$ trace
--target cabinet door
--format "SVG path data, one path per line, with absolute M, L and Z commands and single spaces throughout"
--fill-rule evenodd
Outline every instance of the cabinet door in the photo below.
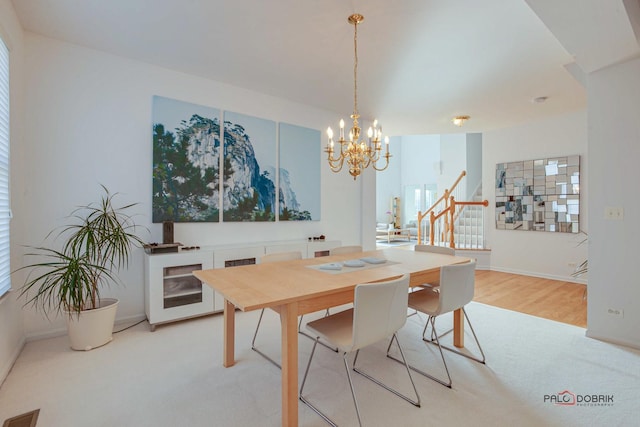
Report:
M 336 241 L 312 241 L 307 244 L 307 258 L 312 258 L 324 256 L 328 256 L 331 249 L 336 247 L 341 246 L 341 241 L 334 240 Z
M 145 308 L 150 324 L 154 324 L 196 316 L 213 312 L 214 308 L 214 292 L 210 287 L 200 281 L 193 275 L 193 271 L 213 268 L 213 256 L 211 251 L 195 251 L 170 254 L 146 255 L 146 283 Z

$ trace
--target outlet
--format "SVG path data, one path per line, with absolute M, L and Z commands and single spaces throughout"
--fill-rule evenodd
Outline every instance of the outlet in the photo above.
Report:
M 623 309 L 609 308 L 608 307 L 607 312 L 611 316 L 623 318 L 624 317 L 624 313 Z
M 624 217 L 624 211 L 622 207 L 607 207 L 606 206 L 604 215 L 605 219 L 614 220 L 622 220 Z

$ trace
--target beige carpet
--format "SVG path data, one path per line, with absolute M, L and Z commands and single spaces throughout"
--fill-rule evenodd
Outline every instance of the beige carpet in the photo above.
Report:
M 28 343 L 0 390 L 0 421 L 40 407 L 38 427 L 193 426 L 280 426 L 280 371 L 249 348 L 258 312 L 237 314 L 236 366 L 226 369 L 221 366 L 222 318 L 218 315 L 159 327 L 152 334 L 146 322 L 116 335 L 113 343 L 86 353 L 69 350 L 67 336 Z M 416 408 L 356 374 L 354 378 L 365 426 L 460 426 L 602 426 L 606 425 L 635 426 L 640 415 L 640 351 L 585 338 L 584 329 L 475 303 L 467 307 L 487 357 L 487 366 L 447 353 L 454 389 L 448 389 L 419 375 L 414 376 L 422 401 L 422 408 Z M 341 425 L 357 425 L 341 357 L 320 346 L 307 385 L 307 395 Z M 400 335 L 410 362 L 436 374 L 440 367 L 434 348 L 418 341 L 423 319 L 412 315 Z M 409 391 L 402 366 L 384 357 L 387 343 L 380 343 L 360 355 L 363 366 L 402 390 Z M 276 314 L 269 312 L 260 339 L 264 350 L 279 357 L 279 330 Z M 602 397 L 610 401 L 595 405 L 560 405 L 544 400 L 567 390 L 583 401 Z M 316 414 L 300 404 L 300 426 L 326 426 Z M 300 336 L 300 371 L 302 375 L 311 346 L 310 340 Z

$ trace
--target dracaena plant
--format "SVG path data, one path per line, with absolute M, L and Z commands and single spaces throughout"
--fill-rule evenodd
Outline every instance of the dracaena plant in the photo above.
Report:
M 38 261 L 22 267 L 18 270 L 29 270 L 25 284 L 21 287 L 20 296 L 26 298 L 26 305 L 31 305 L 46 312 L 66 312 L 71 316 L 85 310 L 99 308 L 100 288 L 119 281 L 116 273 L 122 268 L 126 268 L 133 248 L 144 244 L 135 232 L 141 227 L 136 225 L 132 216 L 127 213 L 136 203 L 114 207 L 114 198 L 118 193 L 110 193 L 106 186 L 101 186 L 104 192 L 99 203 L 93 203 L 76 208 L 70 215 L 71 224 L 62 227 L 53 240 L 64 239 L 61 250 L 44 247 L 31 247 L 27 256 L 36 257 Z
M 583 275 L 588 273 L 588 259 L 585 259 L 579 264 L 571 275 L 577 278 L 582 276 Z M 584 244 L 588 242 L 588 235 L 585 231 L 581 231 L 579 232 L 585 234 L 585 236 L 583 240 L 578 243 L 578 246 Z

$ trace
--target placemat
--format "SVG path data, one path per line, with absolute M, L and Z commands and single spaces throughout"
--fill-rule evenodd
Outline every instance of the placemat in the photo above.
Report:
M 372 259 L 363 258 L 361 259 L 346 260 L 341 262 L 335 262 L 308 266 L 306 267 L 330 274 L 338 274 L 351 272 L 397 264 L 398 262 L 386 260 L 385 262 L 382 262 Z M 355 262 L 357 260 L 363 260 L 362 266 L 351 266 L 345 265 L 345 263 L 353 265 L 360 264 Z M 349 263 L 349 261 L 354 261 L 353 263 Z

